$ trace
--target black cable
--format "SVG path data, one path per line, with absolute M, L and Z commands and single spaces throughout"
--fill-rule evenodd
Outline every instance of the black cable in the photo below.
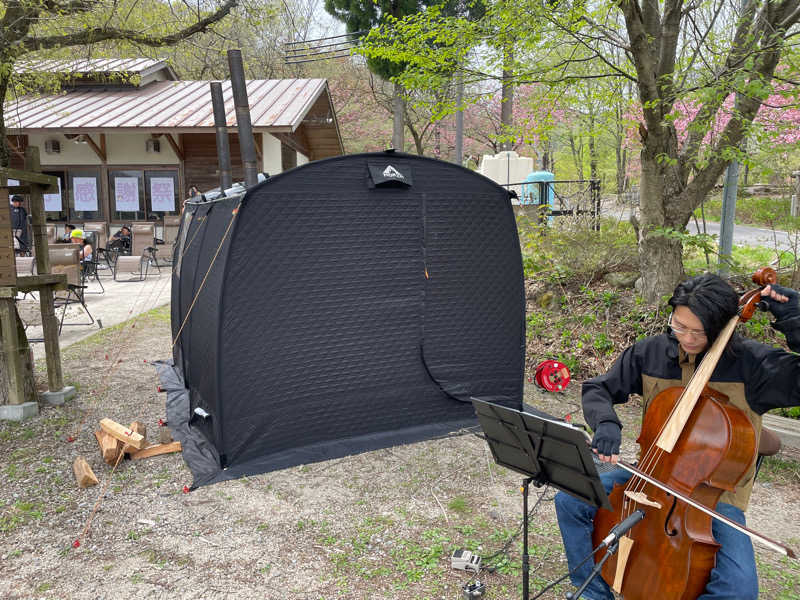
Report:
M 531 597 L 529 600 L 535 600 L 573 574 L 591 558 L 603 547 L 599 545 L 594 549 L 574 568 L 561 577 L 545 586 L 537 595 Z
M 509 549 L 512 543 L 518 539 L 523 530 L 524 520 L 520 522 L 517 530 L 504 544 L 501 548 L 490 556 L 483 558 L 480 571 L 487 570 L 491 565 L 488 566 L 485 564 L 499 556 L 503 555 L 507 555 Z M 539 495 L 533 506 L 529 511 L 528 515 L 528 519 L 530 519 L 544 498 L 549 488 L 549 484 L 548 483 Z

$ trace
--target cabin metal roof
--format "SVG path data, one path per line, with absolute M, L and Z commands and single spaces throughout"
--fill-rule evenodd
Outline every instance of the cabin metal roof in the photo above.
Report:
M 15 72 L 20 73 L 36 72 L 65 73 L 84 75 L 89 74 L 136 74 L 143 77 L 162 70 L 167 74 L 167 79 L 177 80 L 178 78 L 173 69 L 162 59 L 138 58 L 95 58 L 93 59 L 77 59 L 73 60 L 57 59 L 34 61 L 22 61 L 15 66 Z
M 5 103 L 6 126 L 9 134 L 42 132 L 79 133 L 142 130 L 149 132 L 207 132 L 214 129 L 213 111 L 208 81 L 159 81 L 137 88 L 105 88 L 101 86 L 74 89 L 51 95 L 28 95 Z M 312 117 L 316 126 L 327 124 L 338 129 L 328 94 L 327 82 L 323 79 L 283 79 L 279 80 L 247 80 L 247 87 L 253 130 L 259 132 L 294 132 L 315 104 L 317 108 Z M 222 81 L 227 126 L 236 126 L 236 116 L 230 81 Z

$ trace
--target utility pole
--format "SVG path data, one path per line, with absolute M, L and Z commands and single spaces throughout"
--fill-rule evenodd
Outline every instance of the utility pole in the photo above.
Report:
M 454 162 L 463 167 L 463 120 L 464 116 L 462 107 L 463 97 L 463 78 L 460 70 L 455 77 L 457 77 L 456 90 L 456 104 L 457 111 L 455 116 L 456 120 L 455 129 L 455 135 Z
M 739 162 L 734 158 L 726 168 L 723 190 L 721 223 L 719 247 L 718 270 L 719 275 L 724 277 L 729 273 L 732 254 L 732 246 L 736 204 L 738 187 Z M 735 96 L 734 107 L 735 114 L 739 113 L 741 96 L 737 91 Z M 740 10 L 743 14 L 749 0 L 740 0 Z

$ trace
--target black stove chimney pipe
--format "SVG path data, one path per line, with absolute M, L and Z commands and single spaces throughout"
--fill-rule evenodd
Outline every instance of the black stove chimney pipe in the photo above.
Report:
M 224 191 L 232 186 L 232 179 L 231 156 L 222 87 L 221 82 L 211 82 L 210 86 L 216 135 L 216 144 L 218 157 L 220 189 Z
M 258 183 L 257 156 L 255 142 L 252 130 L 249 107 L 241 51 L 236 48 L 227 52 L 232 88 L 237 119 L 237 125 L 241 156 L 244 168 L 245 184 L 248 188 Z

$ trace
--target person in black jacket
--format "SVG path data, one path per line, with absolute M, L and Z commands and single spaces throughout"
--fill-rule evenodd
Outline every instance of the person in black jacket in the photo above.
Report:
M 728 283 L 716 275 L 704 274 L 678 284 L 669 303 L 672 308 L 668 332 L 641 340 L 624 351 L 607 373 L 586 381 L 581 388 L 584 417 L 594 432 L 592 448 L 602 461 L 616 463 L 619 455 L 622 425 L 612 405 L 626 403 L 632 393 L 643 396 L 645 411 L 656 395 L 667 388 L 687 384 L 694 370 L 725 326 L 738 313 L 738 296 Z M 730 403 L 742 410 L 753 425 L 758 441 L 761 431 L 761 415 L 773 408 L 800 405 L 800 356 L 734 334 L 729 342 L 707 385 L 729 397 Z M 752 543 L 747 536 L 714 519 L 712 526 L 714 537 L 720 545 L 702 600 L 748 600 L 758 598 L 758 582 Z M 577 587 L 587 579 L 593 567 L 591 559 L 579 568 L 579 564 L 592 550 L 592 531 L 596 509 L 564 493 L 558 493 L 555 500 L 557 516 L 570 569 L 577 569 L 571 577 Z M 773 285 L 762 289 L 763 300 L 776 319 L 772 326 L 783 333 L 791 350 L 800 352 L 800 293 L 785 287 Z M 723 492 L 715 511 L 743 524 L 756 470 L 754 463 L 733 491 Z M 600 577 L 595 577 L 582 595 L 585 600 L 614 600 L 614 594 Z M 618 468 L 600 476 L 609 493 L 615 483 L 623 485 L 630 477 L 628 472 Z M 653 589 L 653 598 L 658 598 L 658 589 Z
M 23 205 L 23 196 L 14 194 L 11 199 L 12 203 L 11 214 L 12 228 L 13 234 L 19 245 L 18 251 L 25 252 L 29 250 L 28 235 L 28 217 L 27 212 Z

